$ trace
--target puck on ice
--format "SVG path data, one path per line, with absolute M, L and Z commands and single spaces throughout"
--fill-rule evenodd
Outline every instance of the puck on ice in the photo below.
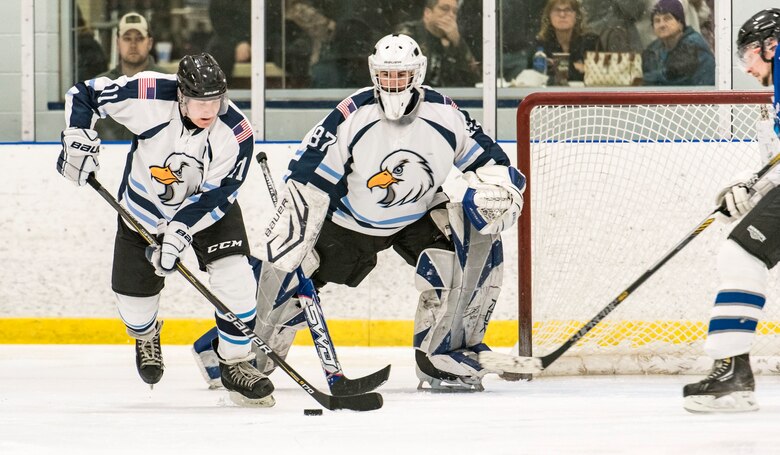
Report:
M 322 409 L 304 409 L 304 415 L 311 416 L 318 416 L 323 414 L 323 413 Z

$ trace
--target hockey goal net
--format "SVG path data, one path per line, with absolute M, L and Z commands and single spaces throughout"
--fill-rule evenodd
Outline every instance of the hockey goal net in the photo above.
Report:
M 526 205 L 519 227 L 519 354 L 542 356 L 555 350 L 660 259 L 713 211 L 716 192 L 742 170 L 758 170 L 763 164 L 756 139 L 756 124 L 770 104 L 769 92 L 648 92 L 534 93 L 523 100 L 517 113 L 518 165 L 528 178 Z M 717 282 L 716 259 L 718 248 L 728 233 L 729 225 L 716 221 L 626 299 L 584 338 L 548 368 L 544 374 L 576 374 L 701 373 L 713 365 L 702 349 Z M 763 372 L 780 372 L 780 306 L 776 276 L 772 275 L 764 315 L 751 356 L 755 368 Z

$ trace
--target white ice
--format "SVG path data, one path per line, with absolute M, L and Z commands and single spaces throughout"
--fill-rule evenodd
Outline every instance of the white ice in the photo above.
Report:
M 276 386 L 277 406 L 267 409 L 240 408 L 231 403 L 224 390 L 207 390 L 187 347 L 163 345 L 166 367 L 162 381 L 152 390 L 136 376 L 132 346 L 32 345 L 0 345 L 0 454 L 135 454 L 306 454 L 524 454 L 780 454 L 780 377 L 758 376 L 757 395 L 762 410 L 745 414 L 694 415 L 682 410 L 681 387 L 697 377 L 687 376 L 574 377 L 537 379 L 531 382 L 505 382 L 492 375 L 485 379 L 485 393 L 446 394 L 417 391 L 411 348 L 339 348 L 338 353 L 348 378 L 362 376 L 391 363 L 393 368 L 389 382 L 379 389 L 384 397 L 384 408 L 372 412 L 324 411 L 322 416 L 304 416 L 303 410 L 320 406 L 280 370 L 271 376 Z M 328 390 L 312 347 L 295 346 L 287 359 L 296 371 L 321 390 Z

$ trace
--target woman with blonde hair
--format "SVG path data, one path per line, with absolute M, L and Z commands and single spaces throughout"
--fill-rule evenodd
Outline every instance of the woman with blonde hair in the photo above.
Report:
M 542 48 L 548 58 L 552 58 L 554 53 L 568 53 L 568 80 L 582 81 L 584 77 L 584 61 L 585 53 L 589 50 L 595 50 L 598 40 L 598 35 L 587 32 L 584 25 L 585 21 L 584 13 L 578 0 L 548 0 L 542 13 L 540 29 L 536 37 L 536 48 Z M 548 65 L 548 75 L 553 75 L 555 70 L 553 65 Z

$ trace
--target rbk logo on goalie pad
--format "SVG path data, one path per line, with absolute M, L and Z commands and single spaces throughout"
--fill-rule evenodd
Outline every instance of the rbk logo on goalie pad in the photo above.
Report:
M 434 186 L 433 173 L 428 162 L 421 156 L 409 150 L 400 149 L 393 152 L 384 159 L 380 165 L 380 171 L 373 175 L 367 182 L 367 187 L 373 191 L 375 187 L 386 191 L 377 203 L 387 208 L 393 206 L 416 202 Z
M 167 157 L 163 166 L 149 166 L 152 181 L 155 183 L 159 200 L 165 205 L 172 206 L 180 206 L 187 198 L 196 193 L 202 184 L 204 168 L 203 163 L 197 159 L 184 153 L 173 153 Z

